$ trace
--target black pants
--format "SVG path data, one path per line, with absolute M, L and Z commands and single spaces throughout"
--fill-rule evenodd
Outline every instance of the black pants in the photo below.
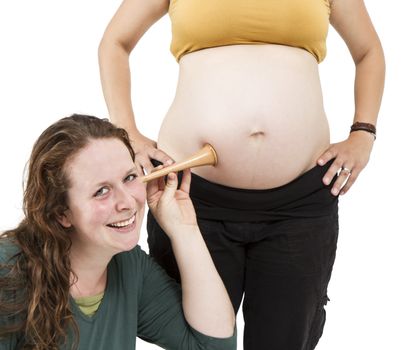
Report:
M 317 166 L 286 185 L 268 190 L 253 190 L 237 189 L 215 184 L 195 175 L 192 176 L 191 195 L 197 213 L 199 226 L 217 269 L 228 291 L 236 313 L 244 294 L 243 313 L 245 322 L 244 337 L 244 350 L 310 350 L 315 348 L 322 333 L 325 321 L 325 313 L 324 306 L 327 302 L 327 287 L 335 258 L 338 232 L 338 199 L 330 194 L 330 187 L 324 186 L 321 180 L 331 162 L 322 167 Z M 180 281 L 179 273 L 169 240 L 149 211 L 147 225 L 150 254 L 167 270 L 168 274 Z

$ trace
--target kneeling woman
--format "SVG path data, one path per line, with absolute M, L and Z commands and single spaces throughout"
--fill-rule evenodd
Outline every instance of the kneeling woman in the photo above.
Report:
M 134 349 L 136 336 L 168 349 L 236 349 L 234 311 L 224 286 L 214 266 L 197 225 L 195 213 L 189 195 L 190 171 L 185 172 L 179 190 L 175 174 L 170 174 L 166 185 L 162 180 L 151 182 L 147 188 L 137 179 L 133 152 L 126 132 L 107 121 L 87 116 L 76 115 L 60 120 L 44 131 L 35 144 L 32 152 L 24 201 L 25 218 L 16 229 L 5 232 L 0 239 L 0 349 L 28 348 L 33 349 Z M 146 198 L 153 213 L 170 238 L 181 272 L 182 288 L 174 281 L 147 255 L 137 246 Z

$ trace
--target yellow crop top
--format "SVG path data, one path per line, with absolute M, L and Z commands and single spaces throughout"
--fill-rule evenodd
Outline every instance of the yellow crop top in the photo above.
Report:
M 168 11 L 172 24 L 172 34 L 171 51 L 178 62 L 183 55 L 199 50 L 219 46 L 242 44 L 278 44 L 302 48 L 311 53 L 319 63 L 323 60 L 326 54 L 326 41 L 329 24 L 330 6 L 329 0 L 171 0 Z

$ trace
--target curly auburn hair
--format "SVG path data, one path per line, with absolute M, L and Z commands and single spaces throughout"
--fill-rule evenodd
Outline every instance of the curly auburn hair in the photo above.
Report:
M 72 273 L 69 256 L 71 244 L 69 229 L 64 228 L 57 220 L 67 208 L 67 192 L 70 186 L 68 178 L 64 171 L 64 165 L 93 139 L 116 138 L 122 141 L 128 149 L 133 160 L 135 156 L 126 131 L 115 126 L 107 120 L 85 115 L 75 114 L 58 121 L 46 129 L 40 136 L 34 145 L 29 162 L 28 175 L 24 191 L 23 208 L 25 216 L 17 228 L 5 232 L 0 237 L 0 248 L 11 242 L 17 249 L 17 253 L 7 261 L 0 264 L 0 317 L 4 320 L 8 320 L 7 325 L 0 327 L 0 337 L 8 337 L 17 334 L 23 341 L 22 348 L 27 349 L 44 350 L 57 349 L 68 340 L 68 331 L 74 334 L 71 348 L 77 348 L 79 333 L 69 302 L 70 277 Z

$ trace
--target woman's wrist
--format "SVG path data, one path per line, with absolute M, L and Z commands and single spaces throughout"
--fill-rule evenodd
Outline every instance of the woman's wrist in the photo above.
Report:
M 373 124 L 365 122 L 354 122 L 350 129 L 350 134 L 356 132 L 364 132 L 368 133 L 372 136 L 375 141 L 376 137 L 376 126 Z
M 167 234 L 171 241 L 171 242 L 175 242 L 179 241 L 184 242 L 195 239 L 195 237 L 201 237 L 201 233 L 199 228 L 197 224 L 195 225 L 177 225 L 177 227 L 169 232 Z
M 375 136 L 371 133 L 361 130 L 357 131 L 355 131 L 350 133 L 349 135 L 349 139 L 354 140 L 359 140 L 363 142 L 363 144 L 367 144 L 371 146 L 372 147 L 374 143 L 375 139 Z

